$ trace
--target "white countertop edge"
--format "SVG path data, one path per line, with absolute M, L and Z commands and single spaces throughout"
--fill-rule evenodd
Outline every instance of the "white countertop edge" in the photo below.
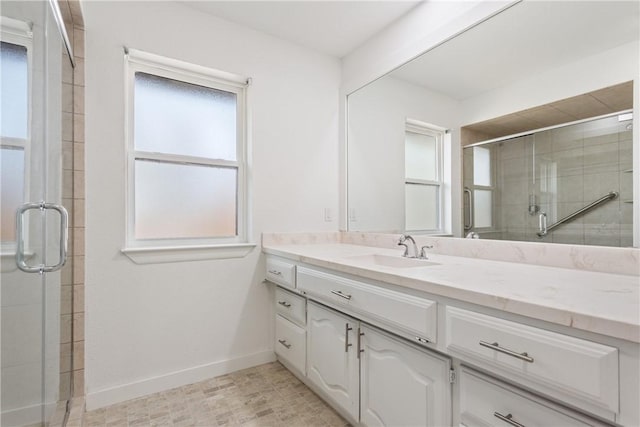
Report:
M 300 262 L 316 266 L 330 269 L 364 278 L 388 283 L 439 296 L 450 298 L 531 318 L 628 341 L 640 343 L 640 317 L 634 323 L 592 314 L 545 305 L 533 303 L 525 300 L 502 296 L 489 292 L 480 292 L 461 288 L 450 284 L 424 280 L 420 280 L 403 275 L 401 271 L 390 271 L 386 268 L 364 268 L 340 262 L 336 259 L 324 259 L 292 252 L 288 244 L 287 250 L 276 246 L 267 246 L 262 248 L 264 253 L 280 256 Z M 584 274 L 607 275 L 611 273 L 579 272 Z M 377 248 L 367 247 L 373 253 Z M 536 266 L 521 264 L 530 268 L 536 268 Z M 543 268 L 558 268 L 556 267 L 539 267 Z M 632 280 L 632 276 L 625 276 Z

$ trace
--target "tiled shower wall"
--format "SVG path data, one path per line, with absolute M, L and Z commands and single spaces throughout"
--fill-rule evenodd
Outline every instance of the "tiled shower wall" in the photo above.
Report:
M 84 224 L 84 53 L 84 35 L 83 20 L 78 0 L 60 0 L 59 4 L 72 46 L 76 66 L 72 69 L 66 50 L 63 55 L 63 83 L 62 98 L 63 120 L 63 204 L 69 212 L 69 253 L 72 259 L 62 270 L 60 394 L 61 399 L 84 395 Z
M 507 240 L 535 241 L 610 246 L 632 246 L 632 138 L 631 121 L 620 121 L 617 116 L 546 131 L 502 142 L 492 148 L 494 152 L 496 189 L 494 200 L 494 217 L 499 238 Z M 595 208 L 588 213 L 560 226 L 540 240 L 536 235 L 539 227 L 539 212 L 547 213 L 549 225 L 607 194 L 611 190 L 619 193 L 619 197 Z M 536 196 L 537 213 L 529 214 L 530 195 Z

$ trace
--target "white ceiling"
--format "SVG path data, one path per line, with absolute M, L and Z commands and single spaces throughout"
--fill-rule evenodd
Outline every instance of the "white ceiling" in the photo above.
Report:
M 408 82 L 426 87 L 460 100 L 475 96 L 545 71 L 638 39 L 640 34 L 640 1 L 529 1 L 525 0 L 498 15 L 397 69 L 392 75 Z
M 182 2 L 195 9 L 257 30 L 339 58 L 343 57 L 423 1 L 407 0 L 347 0 L 313 1 L 305 0 L 273 1 L 191 1 L 186 0 Z

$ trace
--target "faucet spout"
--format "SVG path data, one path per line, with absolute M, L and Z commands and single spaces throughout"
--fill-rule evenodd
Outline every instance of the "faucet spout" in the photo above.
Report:
M 404 234 L 400 236 L 398 243 L 399 246 L 404 246 L 405 250 L 402 256 L 405 257 L 414 258 L 418 258 L 418 250 L 417 245 L 413 237 L 407 234 Z M 413 256 L 409 256 L 409 247 L 407 243 L 407 242 L 411 242 L 411 246 L 413 247 Z

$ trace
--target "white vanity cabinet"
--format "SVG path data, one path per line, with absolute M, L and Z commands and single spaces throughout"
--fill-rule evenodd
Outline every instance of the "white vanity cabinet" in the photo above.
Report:
M 444 426 L 451 425 L 451 360 L 434 352 L 418 349 L 399 340 L 369 327 L 363 326 L 361 340 L 361 423 L 367 426 Z
M 640 366 L 640 347 L 636 344 L 590 333 L 577 331 L 435 295 L 424 295 L 380 282 L 353 279 L 349 274 L 296 263 L 289 268 L 294 272 L 295 292 L 276 287 L 276 352 L 285 365 L 296 372 L 301 379 L 326 397 L 336 409 L 358 425 L 367 426 L 517 426 L 599 426 L 610 425 L 637 426 L 640 419 L 638 405 Z
M 307 367 L 307 377 L 312 383 L 328 396 L 354 419 L 358 420 L 359 408 L 359 376 L 358 335 L 359 321 L 311 302 L 308 305 Z

